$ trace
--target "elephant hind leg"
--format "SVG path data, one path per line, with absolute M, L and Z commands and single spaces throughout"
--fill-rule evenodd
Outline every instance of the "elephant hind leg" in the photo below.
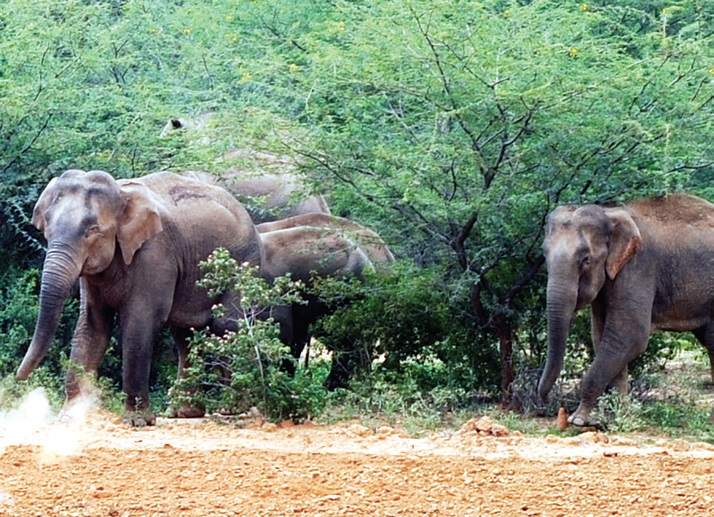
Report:
M 370 368 L 372 356 L 372 352 L 366 348 L 363 348 L 354 343 L 344 343 L 338 347 L 333 349 L 333 354 L 331 368 L 327 378 L 325 379 L 324 384 L 328 390 L 332 391 L 338 388 L 346 388 L 353 374 L 360 370 L 364 371 Z
M 190 335 L 190 330 L 182 328 L 172 328 L 171 331 L 177 351 L 178 359 L 178 366 L 177 377 L 180 381 L 185 375 L 185 369 L 189 366 L 188 359 L 188 342 Z M 205 416 L 205 408 L 201 405 L 184 404 L 179 407 L 172 410 L 170 416 L 176 418 L 199 418 Z
M 707 349 L 710 363 L 710 382 L 714 385 L 714 323 L 709 323 L 709 324 L 694 331 L 695 336 L 703 346 Z

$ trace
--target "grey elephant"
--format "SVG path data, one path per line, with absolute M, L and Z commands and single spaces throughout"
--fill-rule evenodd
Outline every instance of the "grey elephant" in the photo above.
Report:
M 304 281 L 308 286 L 313 278 L 355 277 L 361 278 L 366 271 L 385 267 L 395 259 L 384 241 L 374 232 L 346 219 L 320 214 L 310 214 L 258 226 L 265 253 L 264 270 L 273 277 L 290 273 L 293 279 Z M 281 339 L 290 346 L 292 356 L 298 359 L 311 339 L 310 326 L 334 310 L 313 294 L 305 293 L 306 304 L 294 304 L 289 312 L 283 312 L 279 321 L 281 325 Z M 325 385 L 330 389 L 344 386 L 359 360 L 357 351 L 348 343 L 331 343 L 330 348 L 337 352 L 333 356 L 332 366 Z M 301 225 L 297 223 L 311 223 L 316 226 Z
M 330 214 L 330 209 L 322 194 L 305 194 L 305 187 L 299 177 L 292 173 L 276 174 L 250 174 L 234 170 L 230 170 L 218 175 L 195 171 L 185 172 L 181 175 L 222 187 L 232 193 L 247 209 L 252 219 L 256 224 L 301 214 L 316 213 Z
M 245 158 L 260 165 L 260 170 L 255 172 L 232 168 L 215 175 L 202 172 L 189 172 L 183 173 L 224 187 L 236 196 L 245 206 L 256 223 L 271 221 L 296 215 L 317 212 L 329 214 L 330 209 L 323 195 L 310 193 L 301 176 L 295 173 L 295 163 L 288 158 L 269 153 L 243 149 L 234 149 L 224 153 L 224 158 L 230 160 Z M 217 113 L 207 112 L 193 117 L 172 117 L 166 123 L 161 132 L 161 137 L 166 137 L 177 131 L 187 132 L 196 138 L 201 145 L 208 145 L 211 141 L 211 121 L 217 118 Z
M 394 255 L 381 237 L 372 230 L 348 219 L 324 213 L 313 212 L 286 218 L 271 222 L 265 222 L 255 226 L 261 234 L 274 231 L 302 226 L 335 230 L 337 234 L 350 239 L 359 245 L 376 268 L 381 268 L 395 261 Z
M 95 375 L 103 357 L 116 315 L 121 334 L 123 389 L 126 395 L 125 422 L 138 426 L 154 424 L 155 418 L 149 408 L 149 378 L 152 349 L 160 329 L 166 324 L 176 338 L 181 369 L 186 360 L 186 341 L 190 328 L 211 325 L 220 333 L 225 322 L 212 320 L 211 308 L 215 302 L 195 283 L 200 277 L 199 265 L 216 247 L 224 247 L 238 261 L 259 265 L 262 257 L 261 241 L 247 211 L 226 190 L 170 173 L 155 173 L 137 179 L 117 181 L 104 171 L 69 170 L 51 181 L 40 196 L 33 213 L 33 224 L 43 232 L 48 242 L 41 283 L 39 315 L 31 344 L 17 373 L 18 380 L 27 378 L 46 353 L 56 330 L 64 301 L 76 279 L 80 279 L 80 315 L 74 332 L 70 359 L 73 366 L 66 376 L 66 393 L 69 400 L 79 394 L 82 388 L 82 377 L 75 368 Z M 223 299 L 235 296 L 228 292 Z
M 548 271 L 547 298 L 548 340 L 548 356 L 538 387 L 538 394 L 544 401 L 562 369 L 566 340 L 574 313 L 587 305 L 591 306 L 591 331 L 595 357 L 582 382 L 580 406 L 570 418 L 572 425 L 583 426 L 595 424 L 589 415 L 599 397 L 610 384 L 622 391 L 627 390 L 627 364 L 645 350 L 650 333 L 657 330 L 691 331 L 708 350 L 714 374 L 714 205 L 692 195 L 676 194 L 670 196 L 639 200 L 620 206 L 561 206 L 552 211 L 547 218 L 543 247 Z

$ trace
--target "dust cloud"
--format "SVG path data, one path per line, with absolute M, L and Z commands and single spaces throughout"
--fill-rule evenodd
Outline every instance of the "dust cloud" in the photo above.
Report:
M 88 438 L 85 434 L 85 424 L 90 413 L 97 405 L 97 397 L 93 395 L 82 396 L 69 403 L 58 413 L 53 411 L 44 388 L 37 388 L 23 397 L 15 407 L 5 411 L 0 411 L 0 454 L 9 446 L 18 445 L 32 445 L 40 447 L 39 459 L 40 463 L 50 463 L 58 461 L 65 457 L 80 454 L 86 444 Z

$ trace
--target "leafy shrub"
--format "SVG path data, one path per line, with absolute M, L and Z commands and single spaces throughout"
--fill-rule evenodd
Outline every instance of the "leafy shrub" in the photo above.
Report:
M 189 365 L 183 377 L 177 380 L 169 394 L 173 406 L 178 407 L 184 404 L 204 406 L 206 410 L 236 413 L 247 411 L 251 406 L 256 406 L 271 418 L 302 420 L 320 412 L 325 394 L 322 386 L 310 371 L 299 371 L 293 378 L 281 367 L 285 361 L 293 361 L 288 348 L 279 339 L 279 327 L 271 316 L 271 307 L 300 302 L 299 292 L 300 284 L 285 277 L 276 279 L 272 285 L 260 277 L 256 268 L 246 263 L 238 264 L 225 249 L 217 249 L 201 266 L 205 276 L 198 284 L 207 289 L 210 296 L 217 296 L 226 292 L 240 293 L 239 298 L 229 306 L 219 305 L 214 306 L 214 315 L 230 324 L 234 330 L 229 330 L 220 336 L 212 334 L 208 329 L 195 330 L 189 344 Z
M 454 310 L 458 304 L 441 280 L 441 273 L 435 268 L 419 268 L 407 261 L 394 264 L 390 271 L 368 275 L 364 281 L 333 279 L 323 279 L 315 282 L 314 292 L 335 309 L 334 313 L 321 319 L 315 327 L 315 333 L 328 349 L 341 353 L 346 348 L 365 351 L 368 366 L 377 357 L 382 357 L 377 368 L 391 372 L 390 377 L 397 381 L 400 375 L 411 376 L 410 380 L 423 392 L 429 392 L 438 387 L 450 387 L 468 392 L 475 390 L 494 390 L 497 383 L 497 352 L 492 343 L 480 339 L 466 309 Z
M 630 432 L 643 429 L 645 422 L 643 418 L 643 405 L 639 400 L 614 392 L 610 392 L 602 395 L 598 401 L 598 405 L 594 413 L 597 420 L 604 423 L 608 429 L 618 432 Z

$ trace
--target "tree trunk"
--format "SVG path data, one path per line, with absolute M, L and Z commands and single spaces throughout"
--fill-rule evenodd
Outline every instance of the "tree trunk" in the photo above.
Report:
M 513 338 L 514 334 L 512 326 L 506 321 L 501 320 L 495 323 L 494 329 L 499 341 L 500 358 L 501 366 L 501 392 L 500 403 L 503 408 L 509 408 L 512 400 L 512 386 L 515 376 L 513 362 Z

